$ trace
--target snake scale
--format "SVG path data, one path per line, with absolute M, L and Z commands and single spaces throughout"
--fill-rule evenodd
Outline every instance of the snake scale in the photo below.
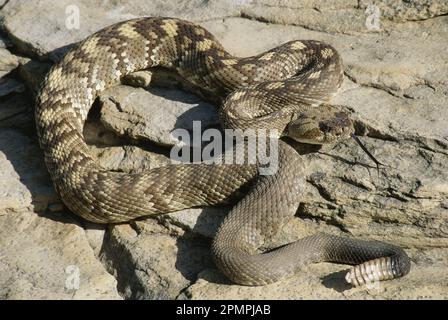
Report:
M 300 192 L 304 177 L 303 163 L 296 151 L 283 140 L 279 140 L 278 169 L 275 174 L 260 176 L 258 164 L 191 164 L 171 165 L 133 174 L 108 171 L 97 164 L 84 140 L 83 127 L 89 111 L 95 99 L 103 90 L 119 83 L 123 77 L 135 71 L 158 66 L 175 71 L 205 96 L 221 99 L 219 111 L 223 126 L 229 128 L 271 128 L 298 141 L 315 144 L 333 143 L 353 134 L 353 124 L 348 115 L 334 106 L 326 104 L 342 83 L 342 61 L 336 50 L 327 44 L 312 40 L 292 41 L 259 55 L 245 58 L 237 58 L 228 53 L 209 31 L 195 24 L 174 18 L 145 17 L 122 22 L 105 28 L 87 38 L 69 52 L 48 73 L 38 94 L 35 115 L 39 141 L 44 153 L 46 164 L 56 188 L 66 206 L 74 213 L 88 220 L 99 223 L 119 223 L 146 216 L 175 211 L 191 207 L 217 205 L 234 198 L 237 202 L 220 227 L 212 245 L 214 261 L 220 270 L 235 283 L 246 285 L 262 285 L 274 282 L 294 274 L 303 266 L 312 262 L 327 261 L 354 265 L 347 274 L 346 280 L 354 285 L 404 276 L 410 269 L 410 260 L 401 248 L 376 241 L 366 241 L 319 233 L 267 252 L 258 252 L 259 248 L 287 221 L 294 216 L 300 201 Z

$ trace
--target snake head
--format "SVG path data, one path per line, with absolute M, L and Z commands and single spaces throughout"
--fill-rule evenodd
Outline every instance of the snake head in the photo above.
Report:
M 329 105 L 322 105 L 299 113 L 288 125 L 286 135 L 295 140 L 302 143 L 313 144 L 330 144 L 350 137 L 354 132 L 353 122 L 347 113 L 342 111 L 340 107 Z

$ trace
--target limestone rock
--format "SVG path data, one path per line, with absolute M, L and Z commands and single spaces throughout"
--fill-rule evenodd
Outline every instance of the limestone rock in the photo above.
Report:
M 380 9 L 381 15 L 383 17 L 394 21 L 401 22 L 408 20 L 423 20 L 442 15 L 448 13 L 448 3 L 443 0 L 415 0 L 411 1 L 395 0 L 387 0 L 385 1 L 377 1 L 373 3 Z M 366 0 L 361 0 L 359 4 L 359 8 L 365 8 L 373 2 Z
M 187 231 L 209 238 L 213 238 L 219 226 L 231 208 L 221 207 L 211 207 L 209 208 L 193 208 L 165 214 L 158 217 L 158 220 L 165 225 L 173 225 L 181 228 Z
M 210 251 L 209 244 L 200 239 L 191 239 L 187 237 L 174 238 L 160 232 L 160 227 L 155 223 L 148 220 L 145 232 L 139 233 L 128 225 L 116 226 L 110 229 L 107 240 L 102 249 L 101 256 L 110 271 L 117 277 L 119 290 L 125 298 L 138 299 L 173 299 L 195 279 L 199 271 L 211 267 Z
M 40 212 L 44 211 L 50 203 L 60 202 L 59 198 L 56 194 L 51 183 L 43 161 L 43 156 L 37 145 L 29 138 L 14 129 L 0 129 L 0 212 L 19 212 L 33 210 Z
M 248 5 L 241 8 L 242 16 L 268 22 L 289 25 L 297 25 L 310 29 L 332 33 L 342 33 L 349 34 L 375 32 L 390 30 L 396 27 L 395 22 L 403 22 L 409 20 L 422 20 L 443 15 L 448 12 L 448 3 L 443 0 L 424 0 L 410 1 L 396 0 L 376 1 L 364 0 L 360 1 L 350 0 L 327 1 L 317 0 L 296 1 L 292 0 L 254 0 Z
M 118 86 L 103 93 L 100 98 L 100 102 L 102 106 L 101 113 L 101 120 L 106 127 L 119 135 L 125 135 L 136 140 L 147 139 L 161 145 L 170 146 L 174 145 L 179 142 L 176 136 L 170 133 L 176 129 L 184 129 L 190 131 L 193 129 L 193 121 L 200 121 L 201 128 L 205 129 L 218 123 L 217 114 L 213 106 L 200 100 L 198 97 L 185 93 L 168 89 L 154 88 L 149 92 L 140 88 L 135 89 L 127 86 Z
M 18 66 L 18 60 L 16 56 L 10 53 L 7 49 L 1 48 L 0 49 L 0 78 L 7 74 L 13 70 Z
M 116 280 L 109 274 L 95 257 L 93 251 L 86 238 L 83 228 L 66 212 L 60 214 L 40 215 L 33 212 L 17 212 L 0 215 L 0 236 L 2 243 L 0 250 L 0 299 L 121 299 L 116 288 Z
M 126 141 L 119 137 L 114 133 L 106 129 L 103 124 L 96 119 L 88 119 L 85 124 L 83 133 L 86 143 L 93 146 L 102 147 L 106 147 L 119 146 L 123 145 Z
M 332 6 L 338 6 L 338 10 L 329 7 L 321 1 L 307 1 L 303 3 L 291 1 L 284 2 L 276 1 L 265 1 L 254 1 L 251 6 L 242 9 L 243 16 L 253 18 L 260 21 L 289 25 L 305 26 L 310 29 L 329 32 L 347 33 L 356 32 L 367 32 L 368 30 L 365 25 L 366 16 L 364 12 L 356 8 L 356 1 L 338 1 Z
M 88 2 L 80 0 L 63 0 L 55 2 L 50 0 L 18 0 L 7 3 L 0 13 L 4 18 L 2 25 L 16 47 L 23 52 L 54 61 L 58 61 L 73 44 L 83 39 L 87 36 L 107 26 L 117 22 L 142 16 L 168 16 L 193 19 L 197 21 L 211 19 L 216 19 L 239 14 L 239 6 L 237 2 L 233 5 L 229 5 L 228 1 L 224 0 L 208 2 L 205 3 L 201 0 L 191 0 L 183 2 L 171 1 L 121 0 L 117 2 L 105 2 L 100 5 L 96 2 Z M 36 6 L 39 6 L 39 14 L 36 14 Z

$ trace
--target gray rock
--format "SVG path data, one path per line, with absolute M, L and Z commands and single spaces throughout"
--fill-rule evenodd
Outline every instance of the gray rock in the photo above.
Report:
M 0 248 L 0 299 L 120 299 L 116 286 L 116 281 L 111 275 L 107 273 L 102 264 L 96 259 L 87 239 L 84 230 L 67 212 L 42 216 L 33 212 L 25 211 L 4 214 L 0 214 L 0 237 L 2 244 Z
M 258 20 L 264 22 L 276 23 L 286 25 L 292 25 L 303 26 L 310 29 L 328 32 L 348 33 L 355 32 L 367 32 L 368 30 L 365 25 L 366 16 L 364 12 L 356 8 L 357 4 L 356 1 L 349 0 L 343 1 L 336 1 L 335 5 L 337 9 L 331 6 L 327 6 L 323 1 L 305 1 L 305 3 L 294 1 L 262 1 L 253 1 L 251 5 L 242 9 L 243 16 Z
M 239 14 L 239 8 L 238 1 L 231 5 L 225 0 L 205 2 L 201 0 L 193 0 L 182 2 L 136 0 L 138 1 L 122 0 L 118 3 L 106 2 L 99 4 L 95 2 L 88 2 L 80 0 L 63 0 L 56 2 L 49 0 L 16 0 L 8 3 L 0 13 L 0 17 L 5 17 L 2 23 L 6 32 L 16 47 L 23 52 L 54 61 L 58 61 L 61 57 L 72 45 L 104 27 L 117 22 L 142 16 L 170 16 L 199 21 L 203 20 L 216 19 Z M 80 19 L 79 29 L 73 19 L 78 11 Z M 39 14 L 36 14 L 36 6 L 43 9 L 51 6 L 52 10 L 39 10 Z M 53 14 L 57 11 L 61 14 Z
M 107 225 L 102 224 L 98 224 L 87 221 L 83 221 L 83 225 L 86 237 L 88 241 L 91 248 L 92 248 L 96 258 L 99 260 L 100 253 L 104 243 L 104 239 L 106 234 L 107 229 Z
M 18 212 L 34 210 L 34 211 L 41 212 L 47 208 L 49 204 L 60 202 L 59 198 L 55 192 L 43 162 L 43 156 L 37 145 L 37 142 L 32 140 L 16 130 L 0 128 L 0 212 Z
M 13 70 L 18 66 L 18 60 L 16 56 L 10 53 L 7 49 L 1 48 L 0 49 L 0 78 L 7 74 Z
M 69 213 L 64 210 L 53 188 L 43 163 L 43 156 L 34 141 L 15 130 L 1 128 L 0 135 L 0 236 L 2 245 L 0 249 L 0 299 L 120 299 L 116 289 L 116 280 L 106 272 L 104 268 L 95 257 L 83 229 Z M 77 269 L 80 273 L 79 289 L 71 286 L 76 284 L 70 277 Z M 51 213 L 43 213 L 48 206 Z
M 208 243 L 199 239 L 192 239 L 185 237 L 174 238 L 160 231 L 160 226 L 156 223 L 149 220 L 146 224 L 144 232 L 138 232 L 127 225 L 121 225 L 111 228 L 101 252 L 101 256 L 108 268 L 117 278 L 119 291 L 125 298 L 134 299 L 173 299 L 195 279 L 200 270 L 211 267 L 210 249 Z
M 380 10 L 382 17 L 398 22 L 403 22 L 409 20 L 423 20 L 442 15 L 448 13 L 448 2 L 441 0 L 415 0 L 411 1 L 395 0 L 388 0 L 384 1 L 375 2 L 375 4 Z M 371 1 L 367 0 L 362 0 L 358 2 L 360 8 L 367 8 Z
M 169 89 L 154 88 L 149 92 L 141 88 L 134 88 L 126 86 L 118 86 L 104 92 L 100 97 L 101 108 L 101 120 L 105 127 L 119 135 L 124 135 L 133 139 L 138 140 L 146 139 L 161 145 L 170 146 L 174 145 L 180 141 L 170 133 L 176 129 L 185 129 L 191 131 L 193 128 L 193 121 L 200 121 L 202 129 L 205 129 L 218 124 L 218 116 L 213 106 L 204 102 L 197 97 L 186 93 Z
M 157 217 L 160 222 L 165 225 L 171 225 L 179 227 L 186 231 L 192 232 L 199 235 L 209 238 L 213 238 L 219 226 L 231 208 L 221 207 L 211 207 L 209 208 L 193 208 L 165 214 Z
M 83 133 L 86 141 L 89 145 L 100 147 L 105 147 L 118 146 L 123 145 L 126 141 L 118 136 L 114 133 L 106 129 L 103 124 L 95 119 L 88 119 L 85 124 Z
M 209 1 L 193 0 L 181 3 L 168 1 L 122 1 L 118 4 L 104 3 L 100 6 L 93 2 L 66 0 L 60 1 L 56 4 L 48 0 L 38 2 L 41 7 L 51 6 L 54 11 L 43 11 L 36 15 L 35 5 L 37 1 L 18 0 L 9 3 L 4 7 L 1 14 L 4 18 L 3 26 L 15 45 L 24 52 L 30 53 L 57 61 L 72 43 L 76 43 L 92 33 L 115 22 L 146 15 L 157 16 L 172 16 L 202 22 L 240 16 L 281 24 L 302 26 L 320 31 L 349 33 L 373 31 L 365 26 L 370 13 L 366 10 L 371 1 L 369 1 L 340 0 L 330 3 L 320 0 L 298 1 L 258 0 L 227 0 Z M 395 28 L 396 24 L 390 21 L 420 20 L 446 14 L 448 10 L 446 0 L 419 0 L 408 3 L 400 0 L 388 0 L 376 4 L 380 12 L 381 31 L 383 27 L 388 30 Z M 82 21 L 77 29 L 72 22 L 73 10 L 79 10 Z M 63 14 L 54 15 L 56 11 Z
M 422 20 L 438 16 L 445 15 L 448 11 L 448 3 L 444 0 L 435 0 L 429 1 L 425 0 L 409 1 L 396 0 L 376 1 L 364 0 L 360 1 L 348 0 L 329 1 L 315 0 L 298 1 L 290 0 L 255 0 L 241 9 L 242 16 L 266 22 L 288 25 L 297 25 L 310 29 L 332 33 L 354 34 L 360 32 L 380 32 L 396 28 L 396 22 L 403 22 L 409 20 Z

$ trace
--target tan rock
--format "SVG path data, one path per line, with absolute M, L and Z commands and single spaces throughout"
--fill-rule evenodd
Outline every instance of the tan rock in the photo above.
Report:
M 164 146 L 171 146 L 179 142 L 176 136 L 172 135 L 172 131 L 178 129 L 184 129 L 190 131 L 193 129 L 193 121 L 200 121 L 202 130 L 218 124 L 218 118 L 213 106 L 190 94 L 185 93 L 168 89 L 154 88 L 149 92 L 140 88 L 135 89 L 127 86 L 118 86 L 114 88 L 106 91 L 101 95 L 100 100 L 102 106 L 101 113 L 101 120 L 106 127 L 119 135 L 128 137 L 137 140 L 147 139 Z
M 56 194 L 51 183 L 43 161 L 42 154 L 37 146 L 32 140 L 16 130 L 12 129 L 0 129 L 0 213 L 5 212 L 20 212 L 32 210 L 39 212 L 44 211 L 50 203 L 60 202 L 59 198 Z
M 94 253 L 87 240 L 83 229 L 67 212 L 41 216 L 32 212 L 18 212 L 0 215 L 0 238 L 2 242 L 0 249 L 0 299 L 120 299 L 116 286 L 116 281 L 111 275 L 107 273 L 102 264 L 95 258 Z
M 112 227 L 101 252 L 102 259 L 107 265 L 109 270 L 117 277 L 119 290 L 124 297 L 132 299 L 173 299 L 196 278 L 198 272 L 211 266 L 210 252 L 208 243 L 198 238 L 194 239 L 187 237 L 174 238 L 162 232 L 159 225 L 153 221 L 148 220 L 145 229 L 138 232 L 129 225 L 123 225 Z
M 0 78 L 7 74 L 13 70 L 18 66 L 18 60 L 16 56 L 10 53 L 7 49 L 1 48 L 0 49 Z

